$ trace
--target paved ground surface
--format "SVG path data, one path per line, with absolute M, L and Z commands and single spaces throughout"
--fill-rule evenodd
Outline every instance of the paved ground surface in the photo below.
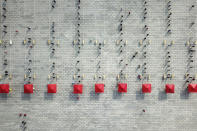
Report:
M 119 130 L 126 131 L 196 131 L 197 127 L 197 115 L 196 111 L 197 105 L 197 94 L 187 94 L 184 75 L 187 71 L 187 48 L 185 44 L 189 39 L 192 44 L 196 39 L 196 24 L 190 27 L 190 23 L 196 20 L 196 8 L 190 9 L 193 4 L 197 6 L 194 0 L 172 0 L 171 5 L 171 25 L 172 35 L 166 35 L 167 0 L 147 0 L 147 19 L 143 21 L 143 0 L 81 0 L 80 9 L 80 40 L 85 42 L 80 51 L 80 54 L 76 55 L 76 49 L 72 45 L 77 29 L 77 9 L 75 0 L 56 0 L 55 8 L 51 10 L 51 4 L 52 0 L 8 0 L 6 5 L 7 11 L 5 21 L 1 16 L 1 30 L 4 30 L 3 25 L 7 25 L 7 33 L 4 37 L 1 31 L 1 39 L 10 41 L 11 39 L 13 44 L 6 47 L 1 46 L 0 51 L 0 64 L 3 63 L 4 50 L 7 50 L 8 67 L 4 68 L 2 64 L 0 65 L 0 75 L 7 69 L 12 75 L 12 79 L 1 80 L 0 83 L 9 83 L 13 91 L 8 95 L 0 94 L 0 131 L 11 131 L 24 130 L 21 123 L 24 119 L 27 122 L 25 130 L 34 131 L 60 131 L 69 130 L 90 131 L 95 130 L 102 131 Z M 31 95 L 26 95 L 23 93 L 24 75 L 28 67 L 28 60 L 32 59 L 32 73 L 36 74 L 36 79 L 32 82 L 37 90 Z M 136 78 L 140 72 L 137 68 L 139 64 L 141 65 L 147 61 L 147 72 L 150 76 L 148 83 L 152 83 L 152 94 L 141 94 L 141 84 L 148 81 L 140 81 Z M 164 66 L 165 61 L 166 47 L 162 45 L 165 39 L 169 43 L 174 40 L 174 44 L 167 49 L 171 54 L 171 73 L 175 76 L 173 80 L 164 82 L 161 78 L 165 71 Z M 72 83 L 74 83 L 73 76 L 76 72 L 76 61 L 81 60 L 77 66 L 80 70 L 80 75 L 84 74 L 84 78 L 81 82 L 84 86 L 83 94 L 79 95 L 73 95 L 73 90 Z M 51 82 L 47 79 L 53 62 L 55 62 L 55 68 L 54 72 L 58 74 L 59 78 L 52 83 L 57 83 L 58 89 L 56 94 L 50 95 L 46 93 L 47 90 L 46 85 Z M 118 81 L 128 83 L 128 92 L 120 95 L 117 91 L 117 82 L 116 78 L 122 68 L 128 79 Z M 119 47 L 116 42 L 119 38 L 118 28 L 121 15 L 123 15 L 123 41 L 127 41 L 127 45 L 121 54 L 118 53 Z M 52 36 L 50 33 L 52 22 L 55 22 L 55 43 L 59 42 L 59 46 L 55 46 L 55 56 L 50 58 L 51 50 L 47 42 Z M 144 43 L 151 42 L 146 48 L 147 55 L 146 59 L 142 57 L 142 48 L 139 44 L 146 34 L 142 31 L 145 24 L 149 26 L 149 35 Z M 99 95 L 95 95 L 94 90 L 94 83 L 101 82 L 105 84 L 105 92 Z M 165 83 L 175 83 L 175 93 L 166 95 L 164 91 L 165 87 Z M 29 47 L 23 45 L 23 41 L 28 38 L 32 38 L 36 43 L 28 56 Z M 101 47 L 101 55 L 98 56 L 98 45 L 94 45 L 95 41 L 106 44 Z M 95 74 L 105 75 L 105 79 L 100 81 L 94 79 Z M 196 70 L 196 62 L 194 58 L 194 68 L 189 72 L 195 76 Z M 138 54 L 131 62 L 130 60 L 133 55 L 138 50 Z M 28 115 L 25 117 L 19 117 L 20 113 Z M 98 63 L 100 60 L 100 69 L 98 73 Z M 128 67 L 124 68 L 124 63 L 128 63 Z M 124 60 L 120 66 L 119 63 L 122 58 Z M 2 8 L 3 0 L 0 0 Z M 130 11 L 130 16 L 126 17 Z M 31 27 L 30 31 L 26 28 Z M 1 15 L 3 11 L 1 8 Z

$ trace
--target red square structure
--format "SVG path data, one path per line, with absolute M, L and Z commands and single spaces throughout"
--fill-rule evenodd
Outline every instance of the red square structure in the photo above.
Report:
M 83 85 L 81 84 L 74 84 L 73 87 L 74 88 L 73 91 L 74 89 L 73 93 L 76 94 L 82 94 L 83 92 Z
M 57 91 L 57 85 L 55 84 L 48 84 L 47 87 L 47 92 L 50 93 L 56 93 Z
M 126 93 L 127 91 L 127 83 L 118 83 L 118 92 L 121 93 Z
M 33 84 L 25 84 L 24 87 L 24 93 L 32 94 L 33 92 Z
M 104 84 L 95 84 L 95 93 L 103 93 L 104 91 Z
M 191 93 L 197 93 L 197 84 L 188 84 L 188 92 Z
M 168 93 L 174 93 L 175 85 L 173 84 L 166 84 L 165 92 Z
M 0 93 L 9 93 L 9 84 L 0 84 Z
M 142 92 L 145 93 L 151 93 L 151 84 L 142 84 Z

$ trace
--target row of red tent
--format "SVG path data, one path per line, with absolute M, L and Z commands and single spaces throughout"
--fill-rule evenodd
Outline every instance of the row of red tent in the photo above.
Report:
M 76 94 L 82 94 L 83 92 L 83 84 L 74 84 L 73 87 L 73 93 Z M 117 91 L 120 93 L 126 93 L 127 91 L 127 83 L 118 83 L 117 87 L 118 89 Z M 11 90 L 9 84 L 0 84 L 0 93 L 9 93 Z M 96 83 L 95 86 L 95 93 L 104 93 L 104 91 L 105 85 L 101 83 Z M 33 84 L 25 84 L 24 87 L 24 93 L 31 94 L 33 93 L 34 89 Z M 152 89 L 151 86 L 151 84 L 147 83 L 146 84 L 142 84 L 142 93 L 151 93 Z M 48 84 L 47 87 L 47 92 L 50 93 L 56 93 L 57 91 L 57 85 L 55 84 Z M 168 93 L 174 93 L 175 91 L 175 85 L 173 84 L 166 84 L 165 88 L 165 92 Z M 197 93 L 197 84 L 188 84 L 188 86 L 187 88 L 189 93 Z

